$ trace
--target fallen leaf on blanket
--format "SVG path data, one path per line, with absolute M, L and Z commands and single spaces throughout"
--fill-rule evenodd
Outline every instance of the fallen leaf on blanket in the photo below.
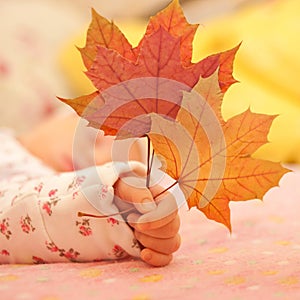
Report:
M 231 230 L 229 202 L 256 199 L 262 199 L 263 195 L 271 188 L 277 185 L 280 179 L 288 170 L 284 168 L 278 163 L 253 158 L 252 154 L 261 146 L 267 142 L 267 135 L 275 116 L 254 113 L 248 110 L 226 121 L 222 119 L 220 110 L 223 94 L 218 84 L 218 77 L 214 74 L 207 78 L 201 78 L 192 92 L 185 92 L 180 109 L 177 115 L 176 122 L 155 114 L 151 115 L 152 124 L 149 136 L 152 142 L 155 152 L 162 160 L 165 171 L 176 180 L 184 194 L 190 208 L 195 206 L 199 209 L 210 219 L 222 223 Z
M 15 275 L 0 275 L 0 282 L 8 282 L 15 281 L 19 279 L 19 276 Z
M 268 190 L 277 185 L 281 177 L 288 171 L 278 163 L 257 159 L 252 156 L 256 150 L 267 142 L 267 136 L 275 116 L 254 113 L 248 110 L 226 121 L 222 118 L 221 107 L 224 94 L 231 85 L 236 82 L 233 76 L 233 61 L 240 45 L 222 53 L 214 54 L 196 63 L 192 62 L 192 42 L 198 25 L 188 23 L 177 0 L 173 0 L 168 6 L 156 15 L 151 17 L 145 33 L 138 45 L 134 48 L 116 25 L 92 10 L 92 20 L 87 33 L 86 45 L 80 50 L 88 78 L 92 81 L 96 90 L 90 94 L 72 99 L 59 99 L 69 105 L 94 128 L 103 130 L 106 135 L 114 135 L 120 138 L 148 136 L 166 171 L 182 189 L 189 207 L 198 207 L 208 218 L 221 223 L 231 230 L 229 201 L 242 201 L 257 198 L 261 199 Z M 148 151 L 148 180 L 151 174 L 151 158 Z
M 232 276 L 234 277 L 230 277 L 225 280 L 225 283 L 229 285 L 240 285 L 245 283 L 246 282 L 246 278 L 242 276 Z
M 99 269 L 92 268 L 90 269 L 85 269 L 80 271 L 80 276 L 83 278 L 89 279 L 92 278 L 96 278 L 102 275 L 103 271 Z
M 182 95 L 181 90 L 190 90 L 198 81 L 199 77 L 208 77 L 218 69 L 219 85 L 224 92 L 235 80 L 232 75 L 232 67 L 235 54 L 239 46 L 227 51 L 210 56 L 197 63 L 191 63 L 192 51 L 192 43 L 198 24 L 188 24 L 178 1 L 174 0 L 169 6 L 150 19 L 144 36 L 137 47 L 132 47 L 117 26 L 92 10 L 92 20 L 87 33 L 86 45 L 80 51 L 87 70 L 86 74 L 96 87 L 97 91 L 85 96 L 74 99 L 60 99 L 72 107 L 81 116 L 89 121 L 89 125 L 102 130 L 108 135 L 116 135 L 126 137 L 132 136 L 137 137 L 144 136 L 150 129 L 150 121 L 146 114 L 153 112 L 175 119 L 181 103 Z
M 140 279 L 140 281 L 145 282 L 157 282 L 162 280 L 163 279 L 163 275 L 159 274 L 152 274 L 154 275 L 149 275 L 144 277 Z
M 149 295 L 145 294 L 139 294 L 135 296 L 130 300 L 151 300 L 151 297 Z
M 295 276 L 289 276 L 284 278 L 283 277 L 280 281 L 279 279 L 279 283 L 283 285 L 290 286 L 294 285 L 299 284 L 299 278 Z

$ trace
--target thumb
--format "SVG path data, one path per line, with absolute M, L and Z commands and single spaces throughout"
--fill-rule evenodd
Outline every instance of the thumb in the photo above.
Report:
M 129 206 L 133 204 L 138 211 L 143 214 L 152 211 L 156 209 L 156 204 L 150 191 L 146 186 L 146 182 L 144 178 L 140 177 L 133 177 L 127 176 L 125 177 L 119 178 L 115 185 L 115 201 L 117 202 L 117 206 L 123 210 L 128 209 Z

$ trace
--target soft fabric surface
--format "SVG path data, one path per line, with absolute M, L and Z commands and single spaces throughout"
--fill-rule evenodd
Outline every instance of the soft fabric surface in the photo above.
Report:
M 182 247 L 176 254 L 172 264 L 164 268 L 152 268 L 137 260 L 81 264 L 61 264 L 28 266 L 12 265 L 0 265 L 0 300 L 125 299 L 211 299 L 234 300 L 257 299 L 291 300 L 300 299 L 300 223 L 299 219 L 300 205 L 300 169 L 295 173 L 287 174 L 281 182 L 281 187 L 270 191 L 263 202 L 253 201 L 232 204 L 233 232 L 230 236 L 226 229 L 215 223 L 208 221 L 199 211 L 182 209 Z M 1 43 L 0 59 L 1 125 L 11 126 L 21 131 L 30 128 L 56 109 L 55 95 L 68 96 L 75 92 L 66 82 L 68 78 L 63 77 L 57 59 L 65 43 L 69 44 L 75 35 L 86 30 L 90 11 L 84 0 L 72 1 L 32 0 L 24 2 L 16 1 L 0 1 Z M 266 37 L 281 41 L 284 37 L 289 44 L 282 43 L 284 49 L 298 53 L 297 34 L 290 39 L 285 30 L 277 21 L 270 26 L 265 26 L 265 16 L 273 17 L 273 14 L 263 12 L 262 23 L 254 23 L 250 17 L 246 24 L 251 24 L 246 29 L 238 24 L 245 23 L 245 14 L 238 15 L 236 21 L 225 19 L 214 25 L 205 23 L 199 44 L 199 49 L 204 49 L 200 56 L 226 49 L 243 40 L 243 44 L 237 59 L 236 68 L 241 68 L 242 55 L 249 50 L 256 59 L 258 51 L 252 51 L 249 45 L 256 45 L 265 49 L 265 53 L 275 53 L 272 44 L 266 42 L 265 36 L 249 40 L 248 33 L 251 28 L 253 33 L 263 33 L 261 28 L 272 29 L 272 35 Z M 275 92 L 269 93 L 269 88 L 257 89 L 257 82 L 251 82 L 249 76 L 241 72 L 236 76 L 242 83 L 233 87 L 226 99 L 236 96 L 235 105 L 256 100 L 262 105 L 266 104 L 273 108 L 272 113 L 285 113 L 281 120 L 299 120 L 299 104 L 288 103 L 287 96 Z M 283 135 L 274 149 L 289 154 L 286 149 L 290 147 L 293 151 L 289 157 L 296 157 L 299 153 L 296 136 L 299 126 L 295 122 L 284 127 L 278 121 L 276 129 L 282 128 Z M 284 76 L 289 84 L 292 75 L 287 71 L 287 65 L 285 59 L 281 64 L 283 71 L 271 73 Z M 229 35 L 224 35 L 224 25 L 243 30 L 239 35 L 233 35 L 233 28 L 228 29 Z M 197 14 L 197 19 L 190 20 L 204 22 L 199 18 L 201 10 L 191 6 L 190 11 Z M 296 20 L 289 17 L 279 19 L 298 23 L 298 14 Z M 295 67 L 298 60 L 289 60 L 289 71 L 291 65 Z M 207 44 L 206 40 L 216 41 L 217 45 Z M 276 24 L 281 28 L 281 33 L 273 29 Z M 250 60 L 251 64 L 257 66 L 261 65 Z M 262 83 L 266 81 L 260 77 L 256 77 Z M 267 111 L 259 107 L 254 107 L 260 111 Z M 300 28 L 291 24 L 294 30 Z M 281 105 L 275 107 L 275 101 Z M 99 7 L 98 12 L 105 12 Z M 288 54 L 282 57 L 293 57 Z M 72 41 L 72 49 L 76 50 Z M 132 32 L 137 33 L 136 27 Z
M 16 265 L 0 265 L 0 291 L 2 300 L 27 299 L 50 300 L 71 299 L 202 299 L 242 300 L 247 299 L 300 299 L 300 221 L 299 217 L 300 205 L 300 168 L 293 173 L 288 173 L 281 181 L 280 187 L 272 189 L 266 196 L 263 202 L 257 200 L 232 204 L 232 217 L 233 231 L 231 235 L 220 225 L 205 219 L 199 211 L 182 209 L 181 213 L 182 221 L 182 247 L 175 255 L 175 259 L 169 266 L 162 268 L 153 268 L 136 259 L 116 262 L 102 262 L 82 264 Z

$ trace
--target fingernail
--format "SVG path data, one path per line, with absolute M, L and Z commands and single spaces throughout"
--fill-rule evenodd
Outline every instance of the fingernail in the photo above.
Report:
M 150 261 L 152 259 L 152 255 L 151 252 L 145 251 L 147 252 L 143 254 L 143 260 L 146 261 Z
M 153 203 L 153 200 L 146 198 L 144 199 L 143 199 L 141 203 L 141 207 L 145 212 L 149 212 L 155 209 L 156 209 L 156 205 L 154 201 Z

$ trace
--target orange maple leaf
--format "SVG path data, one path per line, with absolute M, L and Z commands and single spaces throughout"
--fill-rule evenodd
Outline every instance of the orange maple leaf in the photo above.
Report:
M 149 136 L 156 154 L 163 159 L 163 166 L 166 172 L 177 181 L 184 194 L 190 208 L 195 206 L 203 212 L 208 218 L 221 223 L 231 230 L 229 201 L 240 201 L 254 199 L 262 199 L 263 195 L 272 187 L 278 185 L 279 180 L 288 170 L 284 168 L 278 163 L 253 158 L 252 155 L 259 147 L 267 142 L 267 135 L 275 116 L 253 113 L 249 110 L 230 119 L 226 122 L 221 118 L 220 106 L 223 96 L 215 73 L 207 78 L 201 78 L 191 93 L 185 92 L 180 109 L 175 122 L 162 117 L 156 114 L 151 115 L 152 124 Z
M 191 63 L 193 38 L 198 26 L 188 23 L 177 0 L 173 0 L 170 5 L 150 19 L 146 32 L 137 47 L 132 46 L 117 26 L 92 10 L 92 21 L 88 30 L 85 48 L 80 49 L 83 61 L 87 69 L 86 74 L 93 83 L 96 89 L 93 93 L 73 99 L 59 99 L 72 107 L 81 116 L 89 121 L 89 125 L 103 130 L 106 135 L 115 135 L 122 138 L 149 135 L 155 151 L 162 159 L 165 170 L 178 183 L 184 194 L 189 206 L 199 208 L 207 217 L 223 224 L 231 230 L 229 202 L 247 200 L 257 198 L 261 199 L 270 188 L 277 185 L 280 179 L 288 170 L 277 163 L 256 159 L 251 156 L 258 148 L 267 142 L 267 135 L 275 116 L 271 116 L 253 113 L 249 110 L 226 121 L 222 118 L 221 109 L 224 93 L 236 81 L 232 75 L 234 57 L 240 45 L 230 50 L 212 55 L 196 63 Z
M 121 31 L 116 25 L 100 15 L 92 8 L 92 20 L 87 33 L 86 43 L 85 47 L 79 49 L 81 53 L 83 61 L 87 69 L 89 69 L 97 55 L 99 45 L 100 46 L 117 51 L 121 55 L 125 58 L 132 61 L 136 61 L 140 50 L 143 39 L 142 39 L 137 47 L 133 48 Z M 144 36 L 149 36 L 161 27 L 175 37 L 181 37 L 183 42 L 181 44 L 181 59 L 185 64 L 189 65 L 192 57 L 192 44 L 195 33 L 198 27 L 198 24 L 189 24 L 186 19 L 181 8 L 178 0 L 174 0 L 164 9 L 155 16 L 151 17 Z
M 86 74 L 98 90 L 92 94 L 73 99 L 60 99 L 72 107 L 81 116 L 89 121 L 89 125 L 103 130 L 106 135 L 115 135 L 121 131 L 130 132 L 128 136 L 143 136 L 149 131 L 150 123 L 147 119 L 132 122 L 130 127 L 128 122 L 139 116 L 154 112 L 166 115 L 174 119 L 180 106 L 181 98 L 178 93 L 182 90 L 190 90 L 197 82 L 200 76 L 206 78 L 219 69 L 218 77 L 220 87 L 224 92 L 235 80 L 232 75 L 232 67 L 235 54 L 239 46 L 227 51 L 212 55 L 195 64 L 191 62 L 192 52 L 192 43 L 198 24 L 192 25 L 188 23 L 177 0 L 174 0 L 163 10 L 151 18 L 144 36 L 137 47 L 133 48 L 116 25 L 110 22 L 92 10 L 92 21 L 87 33 L 86 46 L 80 50 L 87 70 Z M 168 79 L 180 84 L 174 84 L 172 89 L 177 91 L 177 95 L 168 95 L 173 100 L 159 98 L 160 90 L 166 86 L 165 82 L 161 81 L 157 84 L 151 83 L 142 97 L 136 91 L 138 85 L 148 85 L 150 77 Z M 118 91 L 118 95 L 113 97 L 103 97 L 103 92 L 111 93 L 111 88 Z M 138 79 L 133 87 L 127 81 Z M 124 93 L 128 98 L 124 102 Z M 156 96 L 147 97 L 149 93 Z M 127 123 L 127 129 L 123 129 Z M 147 81 L 142 81 L 143 77 Z
M 183 12 L 178 0 L 174 0 L 167 7 L 154 16 L 150 18 L 149 23 L 146 30 L 145 36 L 150 35 L 156 31 L 161 27 L 165 30 L 169 32 L 172 36 L 181 38 L 180 52 L 181 54 L 181 61 L 184 63 L 182 64 L 187 66 L 191 64 L 192 54 L 192 45 L 195 33 L 199 25 L 197 24 L 189 24 L 186 19 Z M 140 49 L 141 45 L 141 41 L 137 48 Z
M 135 61 L 136 55 L 127 39 L 117 26 L 112 22 L 110 22 L 105 18 L 101 16 L 92 8 L 92 19 L 91 23 L 87 32 L 86 45 L 82 48 L 78 48 L 81 54 L 84 64 L 88 70 L 91 65 L 92 65 L 95 58 L 97 55 L 99 45 L 108 49 L 113 49 L 129 60 Z

